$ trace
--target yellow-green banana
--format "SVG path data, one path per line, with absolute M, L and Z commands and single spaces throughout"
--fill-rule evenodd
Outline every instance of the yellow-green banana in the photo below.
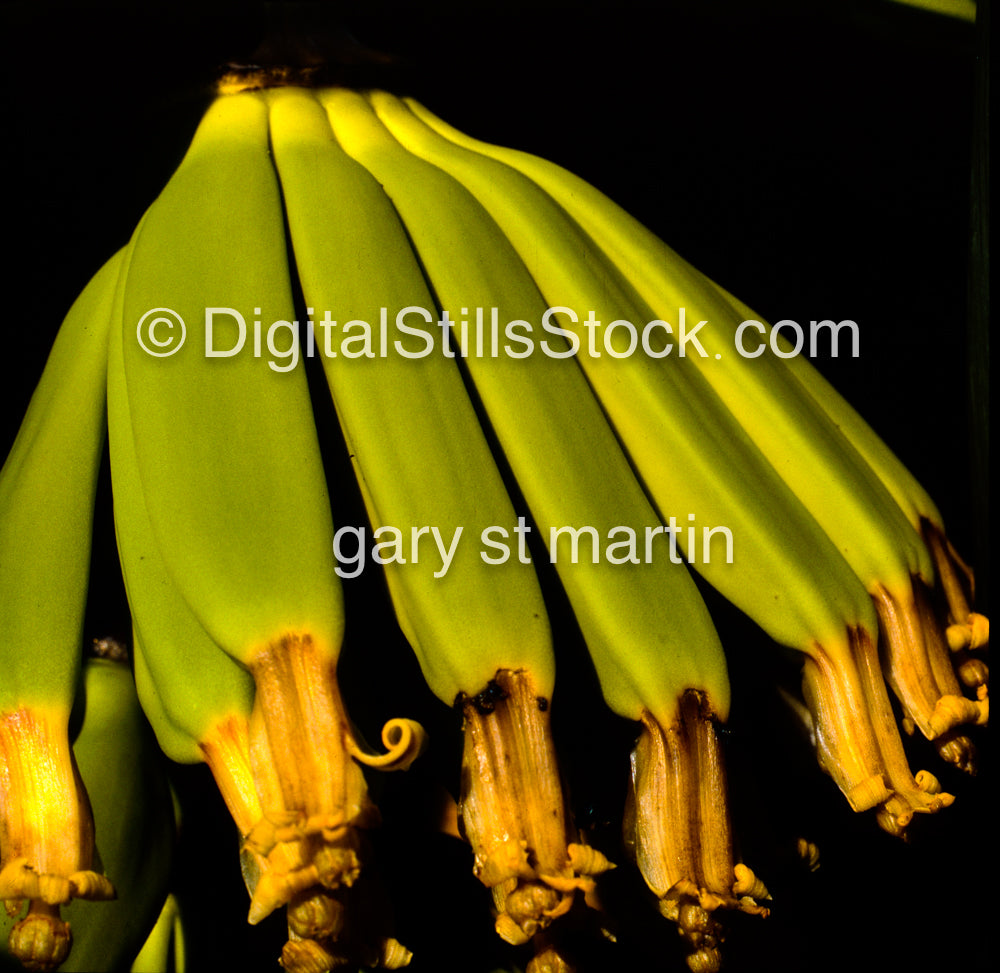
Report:
M 105 441 L 105 365 L 113 295 L 119 261 L 117 254 L 101 268 L 71 307 L 61 327 L 18 434 L 0 474 L 0 897 L 15 913 L 28 901 L 28 912 L 11 930 L 10 951 L 46 970 L 62 962 L 69 948 L 69 932 L 59 910 L 73 898 L 111 898 L 112 884 L 95 870 L 93 825 L 90 804 L 70 749 L 70 712 L 80 685 L 84 612 L 89 578 L 93 516 L 99 468 Z
M 833 585 L 814 571 L 836 563 L 843 592 L 853 592 L 836 626 L 863 624 L 874 641 L 877 629 L 843 568 L 849 566 L 875 601 L 890 652 L 918 655 L 924 639 L 941 635 L 934 626 L 925 626 L 923 579 L 934 577 L 930 557 L 886 490 L 823 413 L 789 381 L 780 384 L 780 359 L 745 360 L 722 343 L 723 325 L 737 330 L 731 313 L 722 320 L 726 304 L 698 272 L 683 263 L 652 234 L 624 233 L 639 226 L 588 184 L 542 159 L 475 141 L 453 130 L 411 99 L 409 116 L 398 101 L 380 93 L 373 96 L 415 149 L 450 170 L 479 196 L 533 270 L 550 304 L 567 307 L 578 319 L 569 324 L 580 340 L 579 359 L 659 506 L 684 506 L 698 523 L 725 524 L 740 543 L 739 565 L 718 570 L 703 560 L 696 569 L 780 641 L 802 647 L 823 634 L 823 611 L 817 603 L 801 614 L 786 611 L 791 592 L 823 602 Z M 747 608 L 746 599 L 759 597 L 740 580 L 748 567 L 759 581 L 779 578 L 764 562 L 751 566 L 751 536 L 764 537 L 762 550 L 788 548 L 794 534 L 783 513 L 804 528 L 789 584 L 798 574 L 798 588 L 777 584 L 784 597 Z M 936 737 L 979 715 L 975 702 L 949 696 L 940 706 Z M 684 313 L 707 353 L 685 353 Z M 685 505 L 682 479 L 689 489 L 699 468 L 710 481 Z M 945 751 L 963 763 L 971 745 L 950 740 Z M 713 511 L 705 505 L 723 488 L 732 498 Z M 805 522 L 811 514 L 842 557 Z M 893 762 L 902 755 L 898 742 L 882 736 Z M 905 774 L 892 786 L 910 790 Z M 663 338 L 668 325 L 677 345 Z M 682 478 L 672 473 L 683 465 L 687 470 Z M 804 640 L 803 620 L 813 631 Z M 796 635 L 786 625 L 800 625 Z M 686 552 L 695 561 L 701 552 Z
M 109 904 L 73 901 L 64 913 L 73 933 L 73 949 L 60 971 L 90 973 L 106 970 L 113 973 L 135 956 L 154 923 L 163 902 L 172 873 L 176 826 L 173 797 L 162 754 L 139 703 L 127 658 L 98 656 L 87 661 L 84 674 L 83 722 L 72 748 L 88 791 L 94 812 L 97 855 L 103 871 L 115 886 L 116 900 Z
M 241 836 L 247 835 L 263 816 L 250 765 L 249 726 L 254 697 L 253 677 L 208 636 L 168 574 L 148 517 L 137 462 L 125 377 L 122 328 L 116 327 L 109 342 L 107 388 L 108 422 L 116 542 L 133 626 L 132 658 L 138 696 L 164 753 L 177 763 L 207 763 Z M 116 321 L 121 321 L 123 291 L 119 286 L 116 302 Z M 123 279 L 127 272 L 129 251 L 125 253 Z
M 304 370 L 280 357 L 295 326 L 280 193 L 268 150 L 267 105 L 260 93 L 245 92 L 217 97 L 209 107 L 181 164 L 135 230 L 122 289 L 123 372 L 138 480 L 155 543 L 173 585 L 209 638 L 253 676 L 254 702 L 249 725 L 250 765 L 263 816 L 245 841 L 269 866 L 254 892 L 252 921 L 302 895 L 321 895 L 351 886 L 361 867 L 363 831 L 377 820 L 358 761 L 366 758 L 355 741 L 335 676 L 344 623 L 343 596 L 335 568 L 330 504 Z M 393 754 L 404 766 L 415 753 L 418 728 L 402 720 L 393 727 Z M 147 669 L 155 676 L 149 625 L 140 620 Z M 189 330 L 187 345 L 165 355 L 169 335 L 179 336 L 183 322 Z M 327 933 L 335 933 L 336 917 L 327 914 Z
M 926 617 L 916 622 L 911 611 L 895 612 L 885 593 L 877 596 L 884 605 L 883 623 L 887 628 L 886 673 L 907 714 L 929 739 L 943 738 L 944 753 L 953 763 L 973 767 L 968 743 L 952 729 L 967 723 L 985 724 L 988 719 L 988 671 L 983 661 L 970 653 L 988 646 L 989 619 L 974 610 L 974 574 L 950 541 L 942 516 L 931 496 L 865 420 L 803 355 L 794 354 L 785 338 L 738 298 L 704 278 L 731 306 L 738 321 L 760 325 L 763 334 L 782 351 L 786 374 L 774 376 L 793 387 L 792 402 L 804 395 L 815 402 L 891 496 L 917 536 L 909 536 L 905 545 L 915 547 L 934 564 L 930 577 L 913 578 L 918 610 Z M 942 598 L 946 609 L 940 610 L 922 588 L 927 587 Z M 962 685 L 976 693 L 976 701 L 963 698 Z
M 408 308 L 434 308 L 433 298 L 392 204 L 373 177 L 344 151 L 334 138 L 325 111 L 307 88 L 276 88 L 271 93 L 271 141 L 287 211 L 296 268 L 306 302 L 316 317 L 331 310 L 338 318 L 317 337 L 324 369 L 377 540 L 384 544 L 385 574 L 403 631 L 416 652 L 429 686 L 446 704 L 484 689 L 499 668 L 532 670 L 541 694 L 550 696 L 554 679 L 551 635 L 541 591 L 533 567 L 509 558 L 504 565 L 489 565 L 480 555 L 482 531 L 495 526 L 513 533 L 518 521 L 455 361 L 439 355 L 426 355 L 419 337 L 403 335 L 382 353 L 379 331 L 383 307 L 391 320 Z M 369 355 L 354 356 L 338 342 L 342 334 L 363 339 L 364 331 L 361 321 L 370 327 Z M 414 549 L 412 531 L 423 531 Z

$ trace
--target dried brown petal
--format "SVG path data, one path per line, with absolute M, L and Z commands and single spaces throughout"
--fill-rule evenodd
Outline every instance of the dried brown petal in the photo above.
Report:
M 411 962 L 414 953 L 395 939 L 390 937 L 383 940 L 379 945 L 379 954 L 376 966 L 390 970 L 403 968 Z
M 390 753 L 375 757 L 365 754 L 356 741 L 340 695 L 335 664 L 307 635 L 289 635 L 255 653 L 251 666 L 257 692 L 248 730 L 249 767 L 258 800 L 259 816 L 244 829 L 245 874 L 253 876 L 249 921 L 255 923 L 313 886 L 330 889 L 354 884 L 363 864 L 361 831 L 379 824 L 379 813 L 368 797 L 367 785 L 356 757 L 386 769 L 408 766 L 423 747 L 424 734 L 419 725 L 407 720 L 390 721 L 382 733 Z
M 329 949 L 321 943 L 311 939 L 289 940 L 283 948 L 279 963 L 287 973 L 331 973 L 336 970 L 345 968 L 351 965 L 349 959 Z

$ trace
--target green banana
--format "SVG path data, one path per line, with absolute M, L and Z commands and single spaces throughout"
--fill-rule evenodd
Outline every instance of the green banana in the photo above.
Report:
M 624 529 L 621 524 L 653 525 L 659 522 L 578 367 L 536 354 L 519 361 L 472 355 L 461 358 L 537 529 L 542 532 L 597 669 L 608 704 L 621 715 L 646 724 L 647 732 L 681 735 L 686 720 L 705 727 L 704 750 L 679 751 L 677 772 L 686 760 L 689 776 L 673 795 L 677 814 L 670 822 L 682 836 L 675 839 L 656 828 L 661 843 L 639 841 L 644 870 L 669 911 L 692 897 L 709 908 L 737 904 L 723 778 L 698 775 L 698 761 L 718 757 L 713 724 L 728 715 L 729 689 L 724 656 L 709 615 L 686 568 L 667 559 L 640 566 L 576 557 L 562 528 L 586 525 L 605 539 Z M 467 309 L 497 307 L 534 321 L 544 310 L 542 298 L 524 267 L 485 211 L 454 180 L 410 154 L 389 133 L 359 95 L 335 89 L 318 93 L 344 148 L 371 171 L 396 206 L 442 311 L 457 321 Z M 643 802 L 640 836 L 654 838 L 646 817 L 654 812 L 653 801 Z M 689 694 L 698 698 L 694 713 L 686 712 L 683 701 Z M 456 251 L 471 254 L 468 260 L 455 260 Z
M 391 754 L 369 758 L 354 739 L 335 673 L 344 624 L 343 598 L 333 556 L 330 504 L 304 371 L 263 360 L 231 343 L 219 349 L 219 317 L 257 327 L 261 315 L 272 315 L 288 333 L 294 314 L 280 196 L 268 149 L 267 104 L 258 93 L 246 92 L 218 97 L 210 105 L 181 164 L 136 229 L 122 286 L 122 366 L 138 483 L 155 544 L 172 584 L 208 637 L 253 677 L 254 699 L 248 727 L 249 761 L 262 816 L 245 837 L 245 846 L 268 866 L 254 890 L 249 920 L 255 922 L 285 903 L 295 912 L 302 896 L 313 901 L 351 885 L 361 869 L 363 831 L 377 822 L 359 761 L 406 767 L 420 748 L 419 726 L 398 720 L 384 736 L 392 741 Z M 176 336 L 180 328 L 182 322 L 204 324 L 204 347 L 188 346 L 181 354 L 164 355 L 162 320 L 172 318 Z M 158 682 L 149 626 L 140 620 L 147 669 Z M 337 918 L 327 909 L 328 934 L 334 934 Z M 280 352 L 269 331 L 269 353 Z
M 27 899 L 28 914 L 11 929 L 10 952 L 41 969 L 51 969 L 65 958 L 71 938 L 59 910 L 73 898 L 107 899 L 113 896 L 112 884 L 95 870 L 93 823 L 89 801 L 70 747 L 70 714 L 81 682 L 83 622 L 89 576 L 94 503 L 105 436 L 105 363 L 113 291 L 119 259 L 117 254 L 100 269 L 71 307 L 59 331 L 21 427 L 0 474 L 0 832 L 0 898 L 15 913 Z
M 64 912 L 73 932 L 73 949 L 60 971 L 87 973 L 118 970 L 134 956 L 157 919 L 171 875 L 176 829 L 173 797 L 162 754 L 141 708 L 127 659 L 95 657 L 87 661 L 84 676 L 83 724 L 73 744 L 74 754 L 93 805 L 97 852 L 103 869 L 116 888 L 116 901 L 106 904 L 75 901 Z
M 550 627 L 534 569 L 515 560 L 491 566 L 481 558 L 477 544 L 481 531 L 498 524 L 513 533 L 517 518 L 455 362 L 437 355 L 421 355 L 421 342 L 412 338 L 400 350 L 371 358 L 322 353 L 322 362 L 374 528 L 391 537 L 395 527 L 407 533 L 407 552 L 383 565 L 403 631 L 415 650 L 430 688 L 447 704 L 483 689 L 500 668 L 532 670 L 542 694 L 550 696 L 554 675 Z M 270 138 L 287 211 L 296 268 L 308 307 L 337 310 L 341 326 L 351 321 L 373 322 L 377 331 L 382 306 L 393 315 L 409 307 L 433 307 L 433 298 L 391 202 L 372 177 L 337 145 L 323 108 L 306 88 L 275 88 L 271 93 Z M 408 540 L 411 527 L 438 527 L 447 553 L 426 540 L 431 552 L 410 560 Z
M 466 834 L 474 850 L 476 874 L 498 894 L 508 880 L 518 884 L 521 898 L 534 894 L 569 904 L 577 887 L 590 887 L 590 880 L 577 875 L 571 860 L 576 845 L 562 824 L 566 816 L 546 717 L 536 700 L 552 698 L 554 659 L 547 612 L 533 567 L 516 559 L 489 565 L 476 544 L 485 529 L 515 532 L 517 517 L 455 363 L 441 356 L 421 355 L 419 339 L 401 348 L 370 360 L 323 354 L 327 378 L 375 532 L 437 528 L 451 544 L 446 567 L 425 556 L 415 563 L 387 562 L 386 579 L 400 626 L 415 651 L 429 686 L 444 703 L 460 705 L 465 715 L 465 765 L 471 788 L 463 800 Z M 406 308 L 433 308 L 434 300 L 391 203 L 371 175 L 336 142 L 324 109 L 308 91 L 282 88 L 272 93 L 271 138 L 286 204 L 295 258 L 307 305 L 314 309 L 336 309 L 341 321 L 379 321 L 380 305 L 393 315 Z M 498 932 L 520 943 L 551 920 L 536 909 L 517 924 L 510 918 L 506 897 L 499 900 Z M 505 754 L 522 752 L 525 763 L 496 760 L 479 739 L 510 708 L 522 716 L 506 723 Z M 541 799 L 512 801 L 504 786 L 545 791 Z M 348 150 L 362 133 L 348 121 L 339 138 Z M 475 703 L 487 692 L 496 697 L 490 714 Z
M 207 764 L 242 837 L 249 833 L 263 815 L 250 764 L 249 726 L 254 697 L 252 675 L 222 651 L 206 633 L 172 582 L 153 534 L 140 481 L 124 372 L 123 330 L 117 326 L 109 341 L 107 387 L 108 428 L 116 541 L 133 627 L 132 658 L 138 697 L 163 751 L 173 762 Z M 267 866 L 249 855 L 247 863 L 258 876 Z M 115 320 L 121 322 L 123 291 L 117 288 Z M 125 256 L 122 279 L 127 272 L 130 249 Z
M 929 739 L 943 738 L 944 753 L 953 763 L 972 766 L 967 743 L 949 730 L 964 723 L 986 724 L 988 717 L 988 670 L 982 661 L 969 653 L 989 646 L 989 620 L 973 610 L 974 574 L 949 540 L 943 516 L 926 490 L 863 418 L 803 355 L 790 354 L 791 346 L 763 318 L 729 292 L 704 278 L 729 303 L 739 320 L 754 322 L 788 356 L 780 359 L 788 374 L 781 378 L 796 389 L 789 398 L 808 396 L 847 440 L 889 494 L 918 536 L 907 541 L 927 552 L 933 564 L 931 595 L 942 595 L 947 614 L 936 613 L 917 580 L 918 606 L 926 618 L 923 625 L 908 638 L 891 624 L 895 614 L 887 609 L 883 616 L 891 637 L 887 638 L 886 674 L 909 717 Z M 976 701 L 963 698 L 961 686 L 973 690 Z M 902 614 L 899 625 L 908 625 L 909 614 Z
M 595 332 L 577 328 L 587 350 L 578 357 L 622 431 L 638 412 L 622 393 L 625 388 L 654 412 L 684 416 L 684 403 L 670 387 L 687 388 L 681 395 L 712 411 L 703 419 L 717 436 L 720 454 L 738 450 L 740 440 L 769 461 L 835 544 L 875 601 L 890 657 L 922 658 L 925 644 L 941 638 L 940 626 L 926 624 L 933 567 L 930 555 L 882 484 L 822 411 L 794 382 L 782 381 L 784 366 L 779 358 L 742 359 L 718 337 L 723 332 L 734 341 L 739 327 L 713 285 L 594 188 L 557 166 L 527 154 L 482 143 L 454 130 L 411 99 L 405 103 L 426 127 L 417 126 L 397 105 L 393 118 L 428 152 L 471 184 L 538 273 L 545 275 L 547 300 L 554 304 L 569 304 L 574 280 L 594 280 L 588 269 L 600 266 L 602 290 L 576 300 L 607 324 L 619 320 L 681 327 L 680 350 L 661 343 L 641 350 L 612 344 L 590 351 Z M 956 726 L 985 719 L 985 705 L 964 698 L 953 681 L 944 697 L 935 701 L 937 720 L 924 720 L 928 736 L 942 738 L 941 752 L 961 765 L 971 760 L 971 742 L 953 731 Z M 708 352 L 684 355 L 684 310 L 694 319 L 717 329 L 698 337 Z M 654 361 L 674 352 L 672 363 Z M 388 111 L 392 101 L 381 95 Z

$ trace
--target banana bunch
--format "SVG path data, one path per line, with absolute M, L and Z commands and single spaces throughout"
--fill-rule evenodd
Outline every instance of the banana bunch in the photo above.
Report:
M 853 807 L 896 836 L 953 803 L 931 770 L 912 770 L 904 736 L 918 730 L 945 763 L 975 771 L 974 731 L 988 722 L 987 619 L 975 611 L 973 573 L 953 548 L 936 505 L 868 425 L 774 329 L 584 181 L 546 160 L 467 137 L 412 100 L 376 90 L 297 86 L 286 76 L 224 79 L 174 176 L 68 314 L 0 482 L 0 897 L 30 906 L 11 932 L 11 952 L 34 970 L 68 963 L 70 899 L 122 896 L 132 878 L 112 874 L 83 784 L 89 781 L 69 728 L 82 677 L 81 643 L 97 476 L 107 426 L 117 547 L 131 616 L 133 688 L 162 752 L 176 763 L 205 763 L 236 828 L 251 925 L 284 908 L 288 934 L 279 963 L 291 973 L 408 965 L 412 953 L 395 939 L 377 890 L 374 847 L 380 816 L 365 773 L 409 767 L 427 743 L 413 719 L 390 719 L 375 753 L 352 720 L 337 670 L 353 607 L 343 581 L 373 565 L 428 694 L 455 711 L 459 830 L 492 903 L 495 933 L 529 953 L 527 971 L 573 970 L 573 921 L 604 927 L 602 881 L 623 851 L 681 935 L 692 972 L 718 970 L 725 912 L 767 915 L 768 888 L 741 859 L 729 807 L 723 729 L 736 693 L 703 588 L 727 600 L 801 664 L 802 700 L 819 761 Z M 634 728 L 632 751 L 620 753 L 622 843 L 599 848 L 578 825 L 558 743 L 560 671 L 565 663 L 592 673 L 608 710 Z M 364 507 L 365 526 L 339 525 L 342 495 L 317 410 L 332 405 Z M 131 958 L 153 926 L 166 889 L 155 883 L 122 947 Z M 563 639 L 553 604 L 568 605 L 578 638 Z M 176 924 L 168 904 L 161 919 L 167 940 Z M 448 938 L 447 905 L 435 931 Z

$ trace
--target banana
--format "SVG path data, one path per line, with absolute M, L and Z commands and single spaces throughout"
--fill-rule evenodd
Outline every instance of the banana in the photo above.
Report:
M 895 614 L 888 607 L 883 616 L 889 632 L 886 674 L 909 716 L 928 739 L 943 739 L 944 755 L 954 763 L 972 768 L 968 742 L 949 730 L 964 723 L 986 724 L 988 717 L 988 670 L 984 662 L 970 653 L 987 648 L 989 640 L 989 620 L 973 610 L 974 574 L 949 539 L 943 516 L 927 491 L 864 419 L 803 355 L 792 355 L 780 359 L 786 371 L 782 381 L 795 390 L 788 396 L 793 402 L 807 396 L 847 440 L 889 494 L 917 535 L 906 542 L 928 553 L 934 567 L 929 579 L 913 580 L 925 623 L 917 629 L 908 614 L 902 614 L 898 625 L 892 625 Z M 786 340 L 748 306 L 710 280 L 702 278 L 728 302 L 739 320 L 757 323 L 787 356 L 791 349 Z M 962 698 L 962 686 L 974 691 L 976 701 Z M 935 610 L 933 599 L 941 595 L 945 611 Z M 910 637 L 897 629 L 905 624 L 911 627 Z
M 865 420 L 803 355 L 793 355 L 782 360 L 787 370 L 847 438 L 892 496 L 912 526 L 923 539 L 933 559 L 936 575 L 948 607 L 948 643 L 952 650 L 985 648 L 988 643 L 989 629 L 988 620 L 970 609 L 974 593 L 974 579 L 972 571 L 949 540 L 944 519 L 935 502 L 920 483 Z M 760 322 L 769 338 L 773 330 L 763 318 L 736 297 L 713 282 L 709 282 L 733 308 L 741 321 Z M 774 338 L 785 353 L 790 349 L 781 335 Z M 985 678 L 971 680 L 970 685 L 985 684 Z
M 386 559 L 385 574 L 405 635 L 417 654 L 429 687 L 446 704 L 484 688 L 500 668 L 533 670 L 542 694 L 550 695 L 554 676 L 551 635 L 541 591 L 533 568 L 515 561 L 489 566 L 476 545 L 482 531 L 496 524 L 514 530 L 517 517 L 454 360 L 422 353 L 422 342 L 406 335 L 400 349 L 372 357 L 350 357 L 330 341 L 321 358 L 344 433 L 377 537 L 392 538 L 397 527 L 405 530 L 408 552 L 411 528 L 438 528 L 446 553 L 429 537 L 412 561 L 405 554 Z M 376 336 L 382 307 L 394 314 L 409 307 L 433 308 L 433 299 L 392 204 L 375 180 L 336 143 L 323 108 L 306 88 L 273 88 L 270 124 L 272 147 L 286 205 L 296 268 L 308 307 L 338 312 L 341 329 L 349 322 L 371 322 Z
M 542 532 L 597 669 L 607 702 L 618 714 L 645 724 L 644 734 L 664 734 L 676 741 L 674 773 L 683 782 L 671 796 L 676 812 L 665 828 L 649 824 L 661 815 L 646 791 L 664 776 L 667 765 L 640 758 L 643 801 L 636 828 L 644 872 L 669 912 L 690 899 L 710 911 L 722 905 L 737 906 L 724 778 L 717 763 L 709 773 L 705 767 L 720 757 L 713 725 L 728 716 L 729 690 L 724 654 L 706 608 L 686 568 L 665 559 L 641 566 L 577 554 L 564 527 L 594 529 L 601 538 L 614 538 L 623 524 L 652 525 L 659 522 L 578 366 L 536 354 L 519 361 L 484 355 L 461 358 L 537 529 Z M 319 91 L 341 145 L 371 171 L 397 208 L 442 311 L 457 321 L 468 309 L 496 307 L 535 319 L 545 310 L 540 295 L 523 265 L 484 210 L 453 179 L 407 152 L 385 129 L 360 95 L 336 89 Z M 679 739 L 689 730 L 700 742 L 687 750 Z M 470 346 L 462 343 L 455 353 L 465 356 Z M 467 794 L 463 812 L 478 798 Z M 521 905 L 509 897 L 509 914 Z M 699 700 L 693 707 L 685 706 L 688 696 Z M 458 251 L 471 256 L 457 261 Z
M 133 627 L 132 661 L 138 697 L 164 754 L 177 763 L 207 763 L 240 834 L 245 837 L 263 816 L 250 764 L 249 726 L 254 697 L 253 678 L 210 638 L 172 582 L 153 534 L 139 477 L 125 377 L 122 328 L 114 329 L 109 343 L 107 385 L 108 431 L 116 541 Z M 115 320 L 121 322 L 123 291 L 117 288 Z M 255 876 L 266 868 L 264 861 L 254 861 Z M 127 272 L 130 250 L 125 256 L 123 278 Z
M 245 848 L 267 867 L 254 886 L 249 920 L 256 923 L 276 908 L 288 904 L 290 925 L 304 897 L 312 902 L 351 886 L 362 868 L 364 831 L 377 823 L 377 811 L 369 798 L 360 762 L 404 768 L 418 753 L 423 731 L 409 720 L 392 721 L 382 735 L 391 745 L 389 754 L 369 756 L 355 740 L 335 676 L 344 623 L 343 593 L 335 569 L 330 501 L 304 371 L 280 360 L 273 327 L 268 329 L 269 362 L 255 356 L 264 344 L 242 348 L 232 337 L 248 326 L 258 335 L 261 316 L 270 316 L 284 335 L 293 332 L 294 307 L 285 244 L 280 193 L 268 151 L 267 102 L 257 93 L 245 92 L 217 97 L 209 107 L 180 166 L 143 217 L 131 241 L 128 269 L 121 283 L 122 370 L 138 484 L 153 539 L 171 583 L 207 637 L 253 677 L 254 697 L 248 725 L 249 764 L 262 815 L 245 834 Z M 182 325 L 202 326 L 203 347 L 195 340 L 177 354 L 165 355 L 165 320 L 180 334 Z M 150 627 L 141 619 L 139 633 L 150 673 L 157 682 Z M 326 909 L 327 933 L 338 934 L 336 910 Z
M 547 304 L 569 320 L 564 329 L 577 340 L 574 355 L 617 431 L 663 522 L 671 524 L 679 547 L 698 572 L 777 641 L 807 654 L 805 674 L 813 704 L 822 762 L 857 809 L 880 807 L 879 822 L 894 833 L 903 831 L 915 812 L 934 811 L 950 801 L 932 776 L 910 772 L 877 665 L 878 627 L 873 606 L 847 559 L 737 421 L 702 373 L 680 356 L 669 365 L 656 359 L 671 347 L 654 336 L 641 351 L 631 343 L 621 322 L 650 322 L 654 317 L 621 269 L 606 261 L 597 247 L 535 183 L 511 167 L 440 136 L 399 100 L 381 92 L 368 95 L 407 147 L 451 173 L 478 198 L 509 239 L 537 281 Z M 737 552 L 710 553 L 708 529 L 730 539 Z M 688 512 L 688 530 L 676 526 L 676 513 Z M 691 525 L 704 524 L 700 541 Z M 864 725 L 851 713 L 867 713 Z
M 401 626 L 411 635 L 436 693 L 460 707 L 464 717 L 463 790 L 460 801 L 464 833 L 473 849 L 475 874 L 492 891 L 498 913 L 496 931 L 510 943 L 528 942 L 570 909 L 579 890 L 589 899 L 594 883 L 591 873 L 607 865 L 577 867 L 578 842 L 566 807 L 550 726 L 550 709 L 555 677 L 553 651 L 547 616 L 533 568 L 520 557 L 502 557 L 492 566 L 481 557 L 476 542 L 488 553 L 482 535 L 440 581 L 457 617 L 438 635 L 428 624 L 427 591 L 415 598 L 395 590 L 395 604 L 402 607 Z M 469 522 L 478 530 L 513 539 L 518 524 L 475 417 L 455 362 L 431 352 L 418 360 L 380 361 L 404 387 L 383 386 L 397 409 L 387 420 L 398 427 L 408 478 L 394 485 L 390 451 L 378 465 L 375 433 L 382 432 L 374 403 L 365 405 L 340 382 L 359 382 L 361 376 L 342 377 L 351 363 L 329 373 L 335 400 L 348 416 L 364 407 L 372 411 L 347 434 L 356 444 L 359 471 L 376 524 L 391 513 L 381 505 L 391 503 L 402 517 L 421 516 L 420 524 Z M 333 145 L 325 155 L 347 152 L 339 167 L 364 187 L 362 199 L 369 203 L 376 184 L 357 162 L 382 182 L 410 237 L 422 230 L 401 210 L 390 156 L 380 154 L 385 131 L 361 97 L 348 91 L 322 90 L 316 93 L 328 117 L 340 149 Z M 423 283 L 400 226 L 384 200 L 371 202 L 382 229 L 389 274 L 404 274 L 388 293 L 387 307 L 393 315 L 400 307 L 435 309 L 442 296 L 433 273 Z M 452 483 L 445 487 L 430 475 L 435 468 L 445 468 Z M 417 245 L 417 256 L 428 274 L 428 255 Z M 401 495 L 412 481 L 417 492 L 409 501 Z M 464 464 L 474 478 L 481 471 L 485 479 L 466 482 Z M 420 376 L 440 377 L 434 391 Z M 359 297 L 345 295 L 349 312 Z M 315 272 L 309 269 L 303 283 L 309 288 Z M 385 158 L 386 172 L 374 163 Z M 368 301 L 357 308 L 370 313 Z
M 112 298 L 120 257 L 115 255 L 98 271 L 71 307 L 61 327 L 18 434 L 0 474 L 0 776 L 0 897 L 13 915 L 28 901 L 27 913 L 10 932 L 10 952 L 38 969 L 52 969 L 66 957 L 71 937 L 59 910 L 73 898 L 109 899 L 114 893 L 110 881 L 97 871 L 91 807 L 70 746 L 70 715 L 80 684 L 83 655 L 82 633 L 89 576 L 94 502 L 105 437 L 105 367 Z
M 982 691 L 978 700 L 965 699 L 949 667 L 942 666 L 943 628 L 931 618 L 932 557 L 887 489 L 817 404 L 788 374 L 782 359 L 770 355 L 749 359 L 733 353 L 742 322 L 711 282 L 586 182 L 544 159 L 470 139 L 409 98 L 405 104 L 442 139 L 435 141 L 410 122 L 407 131 L 430 151 L 442 153 L 470 179 L 477 179 L 477 191 L 510 235 L 552 283 L 547 295 L 552 303 L 563 303 L 572 277 L 567 264 L 553 266 L 556 253 L 576 260 L 577 277 L 585 264 L 601 268 L 608 292 L 623 294 L 627 304 L 617 306 L 608 298 L 594 303 L 607 307 L 609 316 L 596 318 L 608 325 L 620 317 L 644 327 L 652 320 L 679 327 L 680 349 L 661 344 L 632 353 L 615 364 L 634 377 L 659 410 L 668 384 L 666 362 L 654 363 L 650 355 L 676 354 L 669 371 L 694 390 L 700 399 L 714 398 L 736 416 L 753 444 L 776 469 L 842 553 L 875 602 L 889 658 L 888 678 L 897 689 L 906 681 L 910 687 L 899 693 L 911 716 L 949 760 L 968 767 L 972 759 L 972 743 L 955 729 L 967 723 L 985 723 L 989 708 Z M 580 355 L 589 375 L 611 369 L 606 356 L 623 353 L 612 346 L 599 357 Z M 942 684 L 932 698 L 918 698 L 917 686 L 931 668 Z M 685 355 L 685 312 L 699 343 Z M 601 393 L 603 400 L 625 386 L 610 380 Z M 394 116 L 402 126 L 406 116 L 397 108 Z

